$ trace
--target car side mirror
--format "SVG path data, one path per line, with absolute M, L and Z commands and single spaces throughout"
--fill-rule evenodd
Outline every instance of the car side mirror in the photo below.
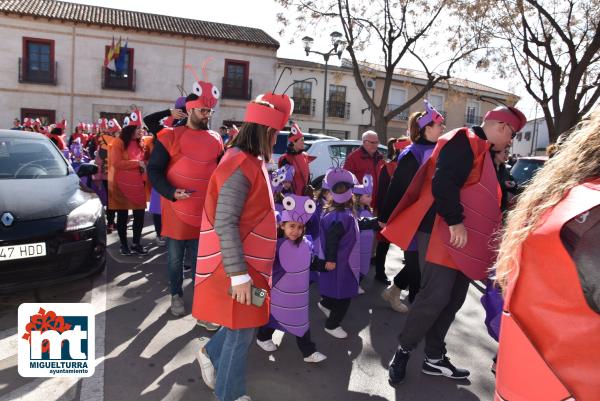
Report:
M 98 171 L 98 166 L 92 163 L 82 163 L 79 167 L 77 171 L 77 175 L 80 177 L 84 177 L 93 175 L 97 173 Z

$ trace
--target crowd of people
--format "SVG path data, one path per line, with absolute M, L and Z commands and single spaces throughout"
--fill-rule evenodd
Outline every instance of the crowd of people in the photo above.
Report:
M 450 362 L 445 339 L 473 279 L 487 281 L 486 307 L 488 330 L 499 342 L 496 400 L 594 400 L 600 393 L 600 334 L 600 274 L 597 241 L 600 235 L 600 108 L 591 113 L 557 149 L 556 153 L 515 202 L 516 186 L 505 166 L 509 144 L 527 120 L 516 107 L 500 106 L 487 113 L 481 126 L 456 128 L 447 132 L 444 117 L 425 100 L 424 109 L 409 116 L 407 137 L 389 139 L 387 157 L 378 153 L 379 137 L 373 130 L 362 134 L 362 146 L 347 157 L 343 166 L 329 169 L 319 189 L 313 188 L 301 127 L 289 121 L 294 106 L 287 94 L 267 93 L 247 104 L 243 125 L 210 130 L 210 120 L 220 96 L 212 83 L 197 80 L 190 95 L 176 99 L 174 107 L 145 116 L 137 109 L 124 121 L 101 119 L 95 124 L 79 124 L 67 141 L 65 121 L 48 128 L 35 119 L 23 120 L 23 130 L 45 133 L 75 164 L 93 160 L 99 167 L 92 184 L 105 204 L 108 230 L 118 230 L 121 255 L 148 253 L 140 237 L 148 201 L 159 244 L 166 244 L 172 315 L 184 317 L 187 309 L 183 300 L 184 270 L 195 267 L 191 312 L 198 325 L 216 333 L 210 338 L 202 336 L 197 356 L 203 380 L 221 401 L 250 400 L 246 390 L 247 351 L 253 342 L 268 353 L 278 350 L 271 337 L 276 329 L 294 336 L 305 363 L 321 363 L 327 359 L 310 337 L 309 291 L 319 291 L 318 307 L 326 317 L 324 331 L 340 341 L 350 335 L 342 326 L 354 298 L 365 292 L 360 284 L 375 263 L 375 280 L 386 285 L 381 295 L 393 310 L 407 315 L 389 366 L 389 382 L 395 386 L 405 381 L 410 354 L 423 339 L 426 345 L 422 373 L 465 380 L 471 372 Z M 287 152 L 279 159 L 277 171 L 270 173 L 266 170 L 279 131 L 291 124 Z M 390 282 L 385 267 L 390 243 L 404 250 L 404 267 Z M 127 240 L 127 223 L 131 213 L 133 220 L 132 244 Z

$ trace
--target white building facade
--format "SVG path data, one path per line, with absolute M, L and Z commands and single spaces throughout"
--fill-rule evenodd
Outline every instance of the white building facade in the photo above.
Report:
M 544 117 L 528 121 L 521 131 L 516 136 L 512 143 L 510 153 L 519 156 L 523 156 L 544 155 L 546 147 L 549 145 L 549 138 L 547 125 Z
M 261 30 L 207 22 L 47 0 L 23 0 L 22 2 L 2 3 L 0 21 L 0 50 L 4 56 L 0 61 L 0 126 L 9 128 L 14 118 L 39 117 L 50 123 L 65 118 L 71 127 L 80 122 L 94 122 L 100 117 L 124 117 L 136 106 L 146 114 L 172 107 L 176 98 L 191 91 L 195 77 L 184 65 L 191 64 L 201 80 L 206 79 L 220 89 L 221 97 L 212 122 L 213 130 L 225 121 L 238 122 L 243 119 L 245 106 L 250 99 L 273 88 L 279 43 Z M 113 39 L 127 45 L 125 62 L 118 74 L 104 68 L 104 59 Z M 207 61 L 205 77 L 200 66 Z

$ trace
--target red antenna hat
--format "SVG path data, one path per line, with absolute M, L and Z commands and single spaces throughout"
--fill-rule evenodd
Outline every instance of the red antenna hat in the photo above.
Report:
M 244 118 L 245 122 L 255 123 L 271 127 L 278 130 L 282 130 L 288 121 L 293 109 L 293 101 L 286 94 L 282 94 L 266 93 L 268 94 L 259 95 L 256 99 L 257 102 L 266 102 L 273 106 L 272 108 L 263 104 L 253 102 L 249 103 L 246 109 L 246 114 Z
M 288 142 L 294 142 L 303 137 L 303 133 L 297 123 L 293 123 L 290 130 L 291 135 L 288 138 Z
M 33 122 L 31 118 L 25 117 L 23 120 L 23 126 L 26 127 L 31 128 L 33 126 Z
M 483 121 L 492 120 L 503 122 L 508 124 L 512 127 L 515 132 L 519 132 L 523 128 L 527 122 L 527 119 L 523 113 L 518 109 L 514 107 L 508 106 L 500 106 L 486 113 Z
M 106 118 L 99 118 L 97 122 L 97 129 L 100 130 L 104 130 L 108 129 L 108 119 Z
M 126 125 L 136 126 L 137 127 L 141 127 L 143 124 L 142 115 L 140 110 L 136 109 L 130 114 L 128 121 Z
M 120 131 L 121 129 L 121 127 L 118 122 L 114 117 L 113 119 L 109 120 L 108 123 L 108 132 L 111 133 L 116 133 Z
M 191 65 L 187 64 L 184 66 L 191 71 L 196 81 L 194 83 L 192 89 L 192 93 L 198 96 L 198 99 L 187 101 L 185 104 L 187 112 L 195 108 L 214 108 L 217 104 L 220 94 L 219 89 L 214 85 L 208 81 L 206 71 L 206 65 L 214 59 L 208 58 L 203 64 L 201 69 L 205 81 L 200 80 L 198 75 Z

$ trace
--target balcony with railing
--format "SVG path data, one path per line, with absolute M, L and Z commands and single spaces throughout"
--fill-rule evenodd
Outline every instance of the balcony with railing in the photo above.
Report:
M 466 126 L 470 126 L 479 125 L 482 123 L 483 119 L 482 117 L 477 115 L 471 114 L 467 114 L 465 117 L 465 122 Z
M 293 97 L 294 104 L 294 108 L 293 112 L 294 114 L 314 116 L 316 107 L 316 99 L 308 98 L 297 97 Z
M 350 103 L 346 102 L 332 101 L 327 101 L 326 106 L 327 112 L 327 116 L 329 117 L 346 119 L 350 119 Z
M 124 74 L 117 73 L 101 65 L 101 88 L 104 89 L 118 90 L 129 91 L 136 91 L 136 70 L 134 69 L 129 73 L 122 73 Z
M 18 60 L 18 83 L 31 83 L 49 85 L 57 85 L 57 75 L 58 63 L 56 62 L 49 64 L 47 70 L 28 68 L 29 67 L 20 57 Z
M 409 110 L 404 110 L 392 118 L 392 121 L 408 121 L 409 114 Z M 386 109 L 386 114 L 400 106 L 401 105 L 388 104 L 387 108 Z
M 229 81 L 226 77 L 222 77 L 221 96 L 223 99 L 248 100 L 252 99 L 252 80 L 250 79 L 245 82 L 237 81 Z

